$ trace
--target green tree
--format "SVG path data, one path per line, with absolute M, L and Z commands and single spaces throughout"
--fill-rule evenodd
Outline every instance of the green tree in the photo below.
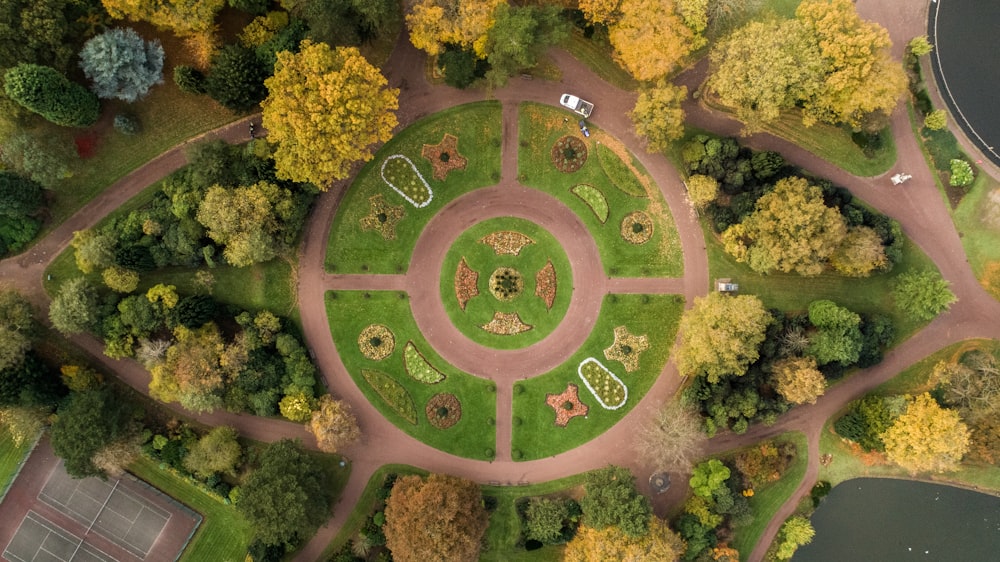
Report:
M 777 549 L 775 555 L 778 560 L 788 560 L 792 558 L 797 548 L 810 543 L 815 535 L 815 531 L 810 522 L 806 517 L 796 515 L 787 519 L 782 526 L 779 532 L 779 540 Z
M 811 335 L 808 353 L 814 357 L 817 363 L 822 365 L 836 361 L 846 365 L 854 363 L 858 360 L 863 343 L 860 327 L 861 319 L 859 315 L 828 300 L 817 300 L 809 304 L 809 321 L 817 330 Z
M 282 248 L 277 238 L 282 225 L 280 213 L 291 209 L 294 203 L 291 191 L 270 182 L 263 181 L 250 186 L 229 189 L 219 186 L 210 187 L 197 211 L 197 219 L 206 229 L 208 236 L 218 244 L 226 246 L 222 254 L 231 265 L 241 267 L 267 261 L 275 257 Z
M 74 232 L 71 244 L 74 249 L 75 262 L 78 270 L 86 274 L 109 267 L 114 264 L 116 239 L 112 234 L 91 229 Z
M 59 376 L 33 352 L 29 350 L 24 355 L 19 362 L 6 368 L 0 369 L 0 406 L 52 408 L 65 394 L 65 389 L 60 380 Z
M 703 209 L 715 201 L 718 196 L 719 188 L 719 182 L 713 177 L 700 174 L 694 174 L 689 177 L 685 183 L 690 201 L 697 209 Z
M 525 523 L 526 531 L 525 535 L 528 540 L 536 540 L 545 544 L 556 544 L 563 541 L 563 529 L 570 517 L 569 501 L 562 499 L 554 499 L 539 497 L 532 497 L 528 502 L 525 512 Z
M 645 536 L 649 528 L 649 519 L 652 512 L 649 500 L 635 488 L 635 479 L 629 469 L 615 466 L 609 466 L 605 468 L 593 471 L 587 475 L 585 483 L 585 495 L 579 504 L 584 512 L 584 524 L 595 529 L 603 529 L 613 525 L 626 535 L 633 537 Z
M 726 486 L 727 481 L 731 475 L 730 469 L 717 459 L 711 459 L 695 466 L 689 481 L 689 485 L 694 495 L 706 499 L 712 499 L 722 487 Z
M 670 401 L 657 412 L 655 417 L 637 431 L 635 445 L 636 452 L 657 470 L 684 473 L 690 469 L 694 460 L 700 456 L 707 438 L 703 430 L 703 423 L 700 415 L 694 410 L 684 406 L 679 401 Z
M 548 46 L 559 43 L 568 33 L 568 23 L 560 17 L 560 9 L 556 6 L 521 6 L 513 7 L 503 3 L 498 5 L 493 14 L 495 22 L 488 32 L 485 50 L 490 69 L 487 73 L 487 79 L 495 86 L 503 86 L 509 77 L 521 71 L 536 66 L 539 54 Z
M 398 477 L 386 502 L 384 532 L 387 546 L 392 553 L 393 559 L 402 562 L 422 562 L 428 560 L 444 562 L 461 562 L 478 559 L 483 536 L 488 525 L 488 516 L 483 505 L 480 488 L 476 483 L 454 476 L 433 473 L 425 478 L 413 475 Z
M 37 333 L 37 325 L 34 319 L 31 305 L 21 294 L 12 289 L 0 289 L 0 371 L 17 365 L 23 360 L 25 355 L 32 345 L 32 340 Z
M 886 430 L 891 426 L 899 412 L 894 412 L 890 400 L 878 395 L 871 394 L 851 403 L 846 413 L 834 423 L 834 428 L 838 435 L 857 442 L 866 451 L 883 451 L 885 447 L 882 437 Z
M 55 124 L 70 127 L 88 127 L 96 122 L 99 115 L 99 98 L 84 87 L 68 79 L 53 67 L 23 63 L 8 70 L 4 75 L 4 91 L 10 99 Z
M 826 206 L 820 188 L 810 185 L 805 178 L 792 177 L 778 181 L 773 189 L 758 199 L 754 211 L 740 223 L 727 229 L 722 236 L 727 252 L 741 262 L 747 263 L 755 272 L 766 273 L 776 270 L 783 272 L 794 272 L 806 276 L 814 276 L 822 273 L 827 260 L 842 242 L 846 234 L 846 225 L 838 209 Z
M 101 388 L 72 394 L 66 404 L 59 409 L 57 419 L 51 426 L 50 433 L 51 444 L 56 455 L 64 459 L 66 472 L 75 478 L 103 475 L 103 471 L 94 465 L 92 459 L 97 452 L 117 440 L 134 432 L 134 405 L 106 386 Z
M 241 45 L 225 45 L 212 57 L 211 70 L 203 85 L 208 95 L 225 107 L 235 112 L 244 112 L 256 106 L 268 95 L 264 83 L 268 75 L 266 68 L 254 51 Z
M 267 445 L 260 454 L 257 468 L 250 473 L 242 487 L 236 507 L 251 525 L 257 539 L 266 544 L 294 547 L 312 535 L 318 527 L 327 521 L 331 513 L 332 485 L 329 475 L 316 458 L 306 453 L 297 441 L 285 439 Z
M 9 171 L 0 171 L 0 217 L 16 217 L 35 214 L 44 204 L 44 199 L 42 187 L 38 182 Z
M 50 66 L 62 71 L 68 70 L 68 64 L 74 54 L 72 21 L 71 17 L 74 11 L 71 2 L 64 0 L 7 0 L 0 5 L 0 69 L 11 68 L 22 62 L 26 62 Z
M 949 282 L 943 279 L 939 273 L 933 270 L 903 272 L 896 280 L 892 290 L 892 294 L 897 307 L 905 314 L 915 320 L 928 321 L 949 308 L 957 299 L 949 288 Z
M 907 51 L 912 55 L 916 57 L 921 57 L 931 53 L 933 50 L 933 46 L 926 35 L 920 35 L 912 38 L 907 45 Z
M 788 402 L 795 404 L 815 403 L 817 398 L 825 392 L 826 382 L 824 376 L 817 368 L 815 359 L 811 357 L 790 357 L 774 363 L 773 372 L 775 388 Z
M 974 180 L 974 172 L 970 163 L 962 159 L 952 159 L 950 162 L 950 168 L 949 185 L 956 187 L 965 187 L 971 185 Z
M 196 330 L 191 330 L 181 326 L 174 329 L 175 341 L 166 352 L 165 360 L 151 369 L 150 396 L 165 402 L 179 401 L 185 408 L 197 412 L 209 412 L 223 405 L 219 395 L 224 383 L 224 371 L 221 364 L 224 345 L 217 327 L 214 323 L 209 323 Z
M 55 328 L 63 334 L 70 334 L 88 331 L 95 328 L 99 321 L 97 304 L 98 298 L 96 290 L 85 277 L 78 277 L 67 281 L 62 284 L 49 309 L 49 318 Z
M 102 275 L 102 279 L 107 287 L 119 293 L 130 293 L 138 288 L 139 280 L 139 274 L 132 270 L 115 265 L 103 270 Z
M 60 181 L 73 175 L 68 164 L 77 159 L 77 154 L 71 138 L 61 134 L 47 134 L 41 137 L 22 131 L 17 131 L 5 138 L 0 149 L 0 159 L 7 168 L 25 176 L 47 188 L 52 188 Z
M 241 459 L 243 454 L 242 448 L 238 441 L 238 433 L 231 427 L 219 426 L 214 428 L 200 438 L 197 442 L 188 452 L 183 461 L 185 468 L 201 477 L 206 478 L 216 473 L 221 473 L 235 476 L 235 470 Z
M 636 104 L 629 114 L 638 135 L 645 138 L 648 152 L 661 152 L 667 149 L 673 141 L 680 139 L 684 133 L 683 123 L 685 115 L 681 105 L 687 97 L 687 88 L 683 86 L 675 86 L 662 78 L 653 86 L 647 86 L 640 89 Z
M 958 412 L 942 408 L 927 392 L 913 398 L 903 414 L 899 416 L 882 436 L 887 458 L 913 474 L 926 471 L 941 472 L 954 470 L 969 448 L 970 434 L 967 425 L 960 420 Z
M 947 125 L 947 112 L 942 109 L 938 109 L 932 111 L 925 116 L 924 121 L 924 127 L 930 130 L 943 130 Z
M 696 298 L 693 307 L 684 313 L 680 322 L 681 342 L 677 357 L 677 363 L 680 373 L 685 376 L 705 376 L 710 383 L 716 383 L 725 375 L 743 375 L 749 365 L 759 358 L 759 345 L 765 340 L 767 328 L 774 320 L 757 296 L 747 295 L 731 296 L 713 292 L 702 298 Z

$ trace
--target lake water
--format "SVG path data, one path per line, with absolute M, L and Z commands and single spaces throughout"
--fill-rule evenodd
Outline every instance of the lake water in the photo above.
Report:
M 812 522 L 816 532 L 813 542 L 799 549 L 792 562 L 1000 562 L 1000 497 L 975 492 L 955 487 L 904 480 L 862 478 L 847 481 L 835 487 L 812 516 Z

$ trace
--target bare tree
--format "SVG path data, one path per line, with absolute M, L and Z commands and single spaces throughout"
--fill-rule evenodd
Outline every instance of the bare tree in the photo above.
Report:
M 692 409 L 676 401 L 666 404 L 648 424 L 638 430 L 633 448 L 641 457 L 655 466 L 656 470 L 664 470 L 674 472 L 688 472 L 696 459 L 700 457 L 704 444 L 707 439 L 700 415 Z

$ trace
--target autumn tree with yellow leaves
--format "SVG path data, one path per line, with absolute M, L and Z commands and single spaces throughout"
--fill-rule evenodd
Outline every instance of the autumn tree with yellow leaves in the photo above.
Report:
M 225 6 L 225 0 L 101 0 L 104 8 L 112 18 L 148 22 L 161 29 L 167 29 L 182 37 L 213 30 L 215 15 Z
M 398 108 L 398 89 L 388 88 L 386 78 L 353 47 L 332 48 L 324 43 L 302 42 L 300 53 L 278 52 L 274 75 L 264 82 L 270 94 L 263 102 L 263 125 L 268 131 L 268 141 L 275 146 L 273 156 L 279 178 L 312 183 L 325 191 L 330 182 L 346 178 L 354 162 L 371 160 L 375 146 L 390 139 L 397 120 L 393 111 Z
M 812 404 L 825 392 L 826 382 L 822 373 L 818 370 L 816 360 L 811 357 L 791 357 L 780 360 L 773 365 L 773 377 L 776 390 L 789 402 L 793 404 Z
M 500 4 L 506 4 L 506 0 L 420 0 L 406 16 L 406 23 L 410 33 L 410 39 L 413 45 L 433 56 L 441 54 L 447 44 L 459 45 L 462 49 L 474 52 L 478 58 L 485 58 L 488 33 L 495 23 L 494 11 Z
M 969 448 L 970 434 L 967 425 L 961 421 L 958 411 L 943 408 L 926 392 L 912 399 L 904 413 L 898 417 L 882 436 L 887 458 L 913 474 L 926 471 L 941 472 L 954 470 Z
M 649 522 L 649 532 L 643 536 L 635 537 L 628 535 L 615 526 L 610 526 L 603 529 L 595 529 L 584 525 L 580 527 L 573 540 L 568 543 L 563 558 L 563 562 L 604 562 L 610 560 L 653 560 L 667 562 L 679 560 L 684 551 L 684 544 L 680 537 L 670 529 L 667 523 L 653 515 Z
M 344 447 L 358 440 L 361 434 L 356 418 L 352 412 L 349 404 L 343 401 L 333 399 L 329 394 L 319 397 L 317 410 L 313 412 L 307 428 L 316 438 L 318 447 L 321 451 L 329 453 L 336 453 Z

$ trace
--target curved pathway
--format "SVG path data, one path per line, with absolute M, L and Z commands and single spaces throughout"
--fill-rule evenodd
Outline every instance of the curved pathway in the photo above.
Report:
M 682 382 L 671 362 L 644 398 L 619 424 L 585 445 L 548 459 L 514 463 L 502 456 L 509 455 L 510 393 L 498 385 L 498 414 L 506 412 L 507 424 L 498 416 L 498 459 L 491 463 L 454 457 L 414 440 L 384 419 L 364 398 L 345 371 L 331 339 L 322 294 L 329 288 L 395 289 L 418 294 L 406 275 L 327 275 L 322 268 L 331 219 L 347 183 L 341 182 L 319 198 L 306 228 L 299 263 L 299 300 L 304 332 L 332 392 L 352 403 L 364 433 L 363 441 L 343 452 L 353 460 L 351 476 L 332 518 L 295 558 L 315 561 L 348 516 L 372 473 L 383 464 L 402 461 L 430 470 L 453 473 L 482 482 L 541 482 L 613 463 L 632 468 L 644 492 L 651 493 L 643 477 L 649 470 L 629 447 L 634 429 L 675 393 Z M 804 431 L 809 443 L 808 469 L 801 485 L 771 521 L 750 559 L 759 561 L 778 528 L 811 487 L 818 471 L 819 435 L 826 420 L 846 404 L 940 347 L 971 337 L 1000 338 L 1000 305 L 982 290 L 971 271 L 951 219 L 911 131 L 904 107 L 891 116 L 899 160 L 893 171 L 904 170 L 914 177 L 904 188 L 891 187 L 886 178 L 856 178 L 796 146 L 765 134 L 744 139 L 755 148 L 777 150 L 792 162 L 851 189 L 853 193 L 900 221 L 908 237 L 930 256 L 950 283 L 960 302 L 913 337 L 889 352 L 882 363 L 832 387 L 815 405 L 795 408 L 771 427 L 756 426 L 745 435 L 722 434 L 709 442 L 709 452 L 716 452 L 789 430 Z M 517 104 L 523 100 L 554 104 L 562 91 L 582 92 L 598 107 L 591 121 L 616 135 L 640 160 L 663 191 L 678 227 L 684 258 L 683 279 L 606 279 L 599 270 L 594 276 L 597 296 L 606 292 L 665 292 L 682 294 L 688 304 L 708 290 L 707 256 L 700 226 L 688 209 L 679 176 L 663 156 L 646 154 L 627 117 L 636 95 L 607 85 L 564 51 L 554 50 L 549 53 L 564 74 L 559 83 L 513 79 L 509 86 L 491 93 L 503 103 L 504 132 L 502 182 L 516 190 Z M 13 284 L 44 311 L 48 303 L 40 282 L 45 266 L 69 244 L 73 231 L 89 227 L 150 184 L 184 164 L 182 144 L 120 180 L 35 245 L 28 253 L 0 262 L 0 282 Z M 424 59 L 403 34 L 385 70 L 392 86 L 401 88 L 400 128 L 443 108 L 483 98 L 483 93 L 429 85 L 423 77 Z M 926 11 L 915 10 L 905 1 L 858 0 L 858 8 L 864 17 L 881 22 L 890 30 L 898 56 L 909 37 L 923 33 Z M 204 423 L 233 425 L 250 438 L 269 441 L 291 436 L 312 444 L 301 424 L 217 412 L 196 418 Z M 111 360 L 101 354 L 101 342 L 87 335 L 71 339 L 140 392 L 147 392 L 149 375 L 137 362 Z M 739 134 L 739 123 L 689 102 L 687 109 L 690 124 L 724 135 Z M 207 134 L 233 142 L 246 137 L 246 119 Z M 680 502 L 684 486 L 675 486 L 665 495 L 653 496 L 658 513 L 663 514 L 669 502 Z M 693 91 L 701 83 L 706 69 L 703 63 L 679 77 Z M 585 308 L 593 297 L 584 297 L 579 305 Z M 428 233 L 428 244 L 440 235 Z

